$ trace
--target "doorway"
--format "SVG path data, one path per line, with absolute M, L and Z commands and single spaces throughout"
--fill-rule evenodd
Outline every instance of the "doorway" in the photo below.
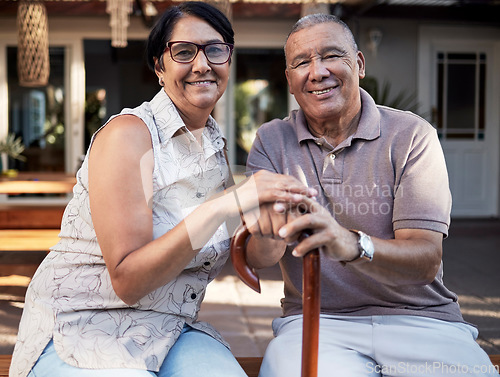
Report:
M 288 115 L 288 88 L 285 73 L 285 61 L 283 49 L 271 49 L 239 48 L 236 52 L 236 78 L 234 88 L 235 129 L 236 149 L 236 164 L 244 166 L 258 127 L 264 123 L 276 118 L 281 119 Z
M 498 217 L 499 175 L 499 115 L 498 106 L 500 73 L 497 52 L 499 42 L 487 38 L 473 39 L 469 36 L 451 35 L 447 29 L 437 33 L 421 33 L 420 49 L 419 100 L 430 109 L 430 122 L 436 127 L 445 155 L 453 199 L 452 217 Z

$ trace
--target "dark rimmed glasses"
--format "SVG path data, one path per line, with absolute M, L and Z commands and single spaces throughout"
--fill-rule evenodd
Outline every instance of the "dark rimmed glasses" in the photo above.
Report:
M 191 63 L 196 57 L 200 49 L 203 51 L 209 63 L 217 65 L 224 64 L 229 61 L 234 46 L 228 43 L 216 42 L 204 44 L 197 44 L 192 42 L 182 41 L 171 41 L 167 43 L 167 49 L 169 49 L 172 60 L 178 63 Z

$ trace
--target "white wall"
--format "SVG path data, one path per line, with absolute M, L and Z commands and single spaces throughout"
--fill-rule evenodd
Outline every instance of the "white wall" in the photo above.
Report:
M 390 82 L 392 95 L 395 95 L 402 91 L 413 93 L 417 91 L 417 53 L 418 25 L 417 21 L 408 20 L 400 21 L 396 20 L 368 19 L 361 19 L 356 25 L 351 25 L 357 41 L 358 47 L 364 54 L 366 63 L 366 75 L 377 77 L 380 86 L 386 81 Z M 375 55 L 369 48 L 369 31 L 376 28 L 382 32 L 382 39 Z

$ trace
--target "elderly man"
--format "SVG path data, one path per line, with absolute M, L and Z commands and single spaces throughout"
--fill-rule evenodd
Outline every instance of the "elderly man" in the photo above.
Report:
M 301 257 L 311 250 L 319 247 L 321 254 L 321 307 L 319 361 L 319 375 L 331 377 L 392 376 L 494 376 L 494 370 L 486 354 L 476 343 L 477 329 L 463 320 L 456 296 L 442 284 L 442 239 L 447 235 L 450 218 L 451 200 L 444 157 L 434 128 L 423 119 L 411 113 L 376 105 L 371 97 L 359 87 L 359 80 L 365 76 L 365 61 L 348 26 L 332 15 L 313 15 L 300 19 L 289 34 L 285 47 L 287 84 L 301 107 L 282 120 L 274 120 L 261 126 L 248 159 L 248 168 L 252 171 L 265 170 L 304 178 L 318 193 L 316 200 L 304 199 L 310 212 L 302 216 L 290 216 L 283 204 L 276 204 L 270 215 L 262 216 L 257 224 L 263 237 L 252 237 L 248 245 L 248 262 L 258 268 L 269 266 L 279 261 L 284 280 L 283 316 L 273 321 L 274 338 L 266 351 L 260 377 L 291 377 L 300 375 L 302 318 L 301 283 L 302 270 Z M 312 229 L 313 235 L 297 244 L 298 235 L 305 229 Z

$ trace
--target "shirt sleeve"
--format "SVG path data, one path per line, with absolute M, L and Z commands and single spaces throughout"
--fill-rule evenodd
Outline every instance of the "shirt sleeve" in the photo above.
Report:
M 426 229 L 440 232 L 447 236 L 450 221 L 451 203 L 451 196 L 446 165 L 443 152 L 435 130 L 431 129 L 422 136 L 417 134 L 412 141 L 406 160 L 399 176 L 399 182 L 396 182 L 393 217 L 394 230 L 408 228 L 415 228 Z
M 265 170 L 277 173 L 279 173 L 278 169 L 273 163 L 273 157 L 269 155 L 264 146 L 262 142 L 260 128 L 257 132 L 256 137 L 253 144 L 248 156 L 247 163 L 247 172 L 255 173 L 260 170 Z M 271 153 L 273 152 L 273 148 L 271 148 Z

